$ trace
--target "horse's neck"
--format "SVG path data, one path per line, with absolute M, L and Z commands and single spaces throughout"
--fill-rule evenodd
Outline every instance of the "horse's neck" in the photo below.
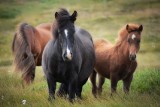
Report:
M 114 46 L 114 52 L 115 50 L 118 54 L 119 59 L 121 59 L 121 61 L 129 61 L 129 46 L 127 41 L 125 40 L 122 41 Z

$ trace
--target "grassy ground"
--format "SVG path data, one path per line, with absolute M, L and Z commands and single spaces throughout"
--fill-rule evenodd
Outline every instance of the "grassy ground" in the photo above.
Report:
M 36 71 L 36 76 L 34 84 L 27 86 L 23 86 L 20 76 L 12 72 L 13 67 L 11 66 L 13 58 L 11 52 L 11 45 L 16 26 L 21 22 L 27 22 L 34 26 L 41 23 L 48 22 L 52 22 L 54 19 L 54 12 L 58 10 L 58 8 L 65 7 L 72 13 L 74 9 L 78 11 L 78 17 L 76 23 L 77 25 L 86 29 L 92 34 L 94 40 L 102 38 L 110 40 L 114 43 L 117 36 L 118 30 L 124 25 L 131 22 L 141 24 L 144 26 L 144 30 L 142 36 L 141 48 L 137 59 L 139 64 L 134 77 L 131 88 L 131 94 L 127 96 L 123 94 L 122 88 L 122 84 L 120 81 L 118 89 L 119 96 L 117 95 L 113 98 L 109 98 L 110 90 L 109 86 L 110 84 L 107 79 L 104 86 L 104 91 L 101 97 L 96 99 L 92 96 L 91 91 L 91 85 L 89 81 L 83 88 L 83 101 L 77 101 L 73 106 L 111 106 L 115 107 L 124 106 L 146 106 L 160 106 L 160 51 L 160 35 L 159 37 L 160 28 L 159 30 L 160 24 L 160 4 L 159 0 L 83 0 L 79 1 L 75 0 L 32 0 L 28 1 L 24 0 L 6 0 L 4 1 L 0 0 L 0 106 L 22 106 L 22 100 L 27 100 L 26 106 L 58 106 L 71 106 L 66 99 L 57 98 L 52 104 L 47 101 L 48 94 L 47 93 L 47 85 L 40 66 Z
M 160 84 L 160 70 L 156 69 L 146 69 L 142 71 L 138 69 L 136 73 L 135 72 L 134 78 L 132 83 L 130 95 L 125 95 L 122 90 L 122 81 L 119 82 L 118 87 L 118 95 L 114 95 L 114 97 L 110 97 L 110 83 L 107 79 L 105 84 L 103 87 L 104 92 L 103 90 L 102 96 L 98 97 L 96 100 L 91 93 L 91 86 L 90 82 L 87 82 L 83 88 L 83 94 L 82 92 L 83 100 L 81 101 L 76 100 L 74 104 L 75 105 L 70 104 L 65 98 L 60 98 L 56 96 L 56 100 L 52 103 L 48 102 L 47 98 L 48 98 L 47 86 L 46 81 L 43 74 L 41 69 L 39 67 L 36 73 L 36 77 L 34 82 L 32 85 L 28 86 L 24 86 L 19 75 L 16 75 L 12 72 L 8 70 L 6 72 L 6 68 L 1 68 L 0 77 L 0 91 L 1 95 L 0 98 L 0 103 L 2 107 L 10 106 L 14 107 L 25 106 L 37 107 L 52 106 L 64 107 L 64 106 L 68 107 L 73 106 L 78 107 L 82 106 L 97 107 L 107 106 L 120 107 L 125 107 L 123 106 L 130 107 L 148 107 L 152 106 L 153 107 L 160 106 L 160 92 L 159 88 Z M 26 100 L 26 105 L 23 105 L 21 101 Z

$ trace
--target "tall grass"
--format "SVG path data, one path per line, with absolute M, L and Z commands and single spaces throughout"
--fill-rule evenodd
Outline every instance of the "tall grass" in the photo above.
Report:
M 122 88 L 122 84 L 121 81 L 118 85 L 118 95 L 115 94 L 113 97 L 110 97 L 110 88 L 108 79 L 103 87 L 103 91 L 102 95 L 95 99 L 91 93 L 91 83 L 88 81 L 83 88 L 82 97 L 83 95 L 83 100 L 76 100 L 74 104 L 70 104 L 66 98 L 58 98 L 56 95 L 56 99 L 51 103 L 47 100 L 48 94 L 47 88 L 47 84 L 43 74 L 40 68 L 36 70 L 36 78 L 33 84 L 29 86 L 24 86 L 19 75 L 13 73 L 8 69 L 6 72 L 6 68 L 4 69 L 1 68 L 0 77 L 0 104 L 2 107 L 11 106 L 15 107 L 20 106 L 24 106 L 22 103 L 22 100 L 26 100 L 26 102 L 25 106 L 41 107 L 47 106 L 51 106 L 68 107 L 73 106 L 77 107 L 82 106 L 96 107 L 107 106 L 111 106 L 115 107 L 116 106 L 120 107 L 123 106 L 140 107 L 145 106 L 143 107 L 152 106 L 160 106 L 160 95 L 159 91 L 160 87 L 160 78 L 159 74 L 160 70 L 152 69 L 147 69 L 136 71 L 131 87 L 131 91 L 129 95 L 125 95 L 121 89 Z
M 160 95 L 160 69 L 146 69 L 142 71 L 138 71 L 138 73 L 136 73 L 135 78 L 136 81 L 134 81 L 132 86 L 133 86 L 132 88 L 133 90 L 138 92 L 140 93 L 144 93 L 155 94 Z

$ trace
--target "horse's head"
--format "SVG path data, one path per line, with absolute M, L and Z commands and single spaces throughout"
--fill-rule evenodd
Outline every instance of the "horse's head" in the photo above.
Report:
M 126 25 L 126 29 L 128 32 L 128 36 L 127 40 L 128 38 L 129 50 L 129 58 L 132 62 L 133 61 L 136 59 L 136 55 L 140 48 L 141 35 L 142 29 L 143 31 L 143 26 L 141 25 L 136 28 L 132 29 L 133 28 L 128 25 Z
M 73 52 L 74 40 L 75 29 L 74 22 L 75 21 L 77 16 L 77 12 L 75 10 L 71 16 L 68 12 L 69 11 L 64 10 L 66 9 L 61 9 L 61 11 L 60 12 L 56 12 L 55 15 L 55 19 L 56 17 L 58 27 L 57 30 L 57 37 L 58 41 L 60 44 L 61 51 L 62 53 L 62 57 L 64 61 L 71 61 L 73 56 Z

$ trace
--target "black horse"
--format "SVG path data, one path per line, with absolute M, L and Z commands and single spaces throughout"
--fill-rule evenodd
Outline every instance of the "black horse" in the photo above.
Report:
M 77 12 L 75 11 L 71 16 L 69 13 L 66 9 L 60 9 L 60 11 L 55 13 L 55 18 L 56 20 L 54 24 L 53 36 L 54 39 L 50 40 L 47 44 L 44 50 L 42 58 L 42 66 L 47 79 L 48 86 L 49 90 L 49 100 L 55 98 L 56 81 L 57 82 L 63 83 L 62 84 L 61 88 L 66 91 L 69 95 L 69 101 L 71 101 L 72 102 L 75 97 L 75 95 L 80 98 L 81 98 L 81 94 L 83 85 L 85 84 L 93 70 L 95 62 L 95 54 L 94 47 L 91 35 L 85 30 L 77 27 L 74 24 L 75 21 L 77 16 Z M 56 22 L 56 27 L 55 25 Z

